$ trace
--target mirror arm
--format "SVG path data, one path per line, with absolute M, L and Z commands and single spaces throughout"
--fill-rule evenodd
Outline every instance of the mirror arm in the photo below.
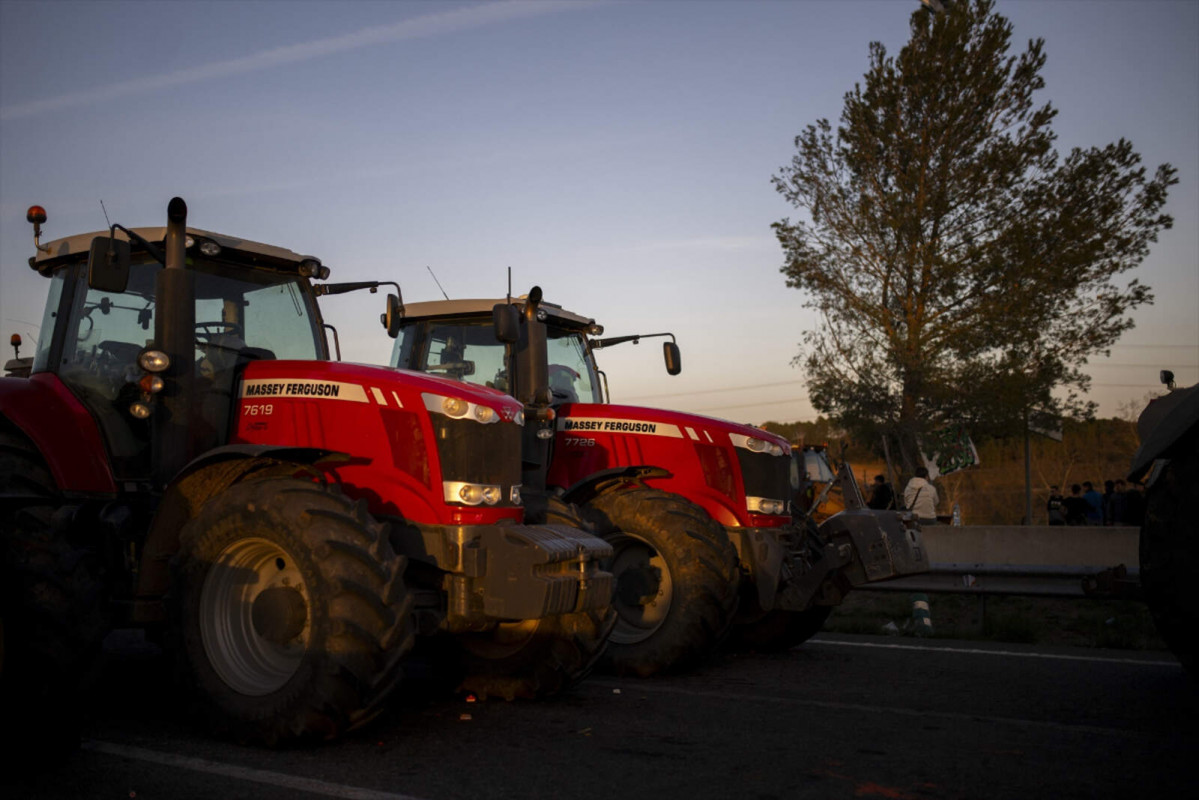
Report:
M 150 242 L 140 235 L 133 231 L 119 224 L 113 224 L 110 228 L 110 238 L 115 238 L 115 230 L 120 229 L 128 236 L 130 240 L 135 242 L 142 246 L 148 253 L 153 258 L 165 267 L 166 259 L 164 252 L 156 245 Z
M 590 340 L 590 346 L 595 349 L 600 349 L 624 343 L 631 341 L 637 345 L 642 338 L 670 337 L 671 341 L 675 343 L 675 337 L 673 333 L 668 333 L 641 334 Z
M 341 294 L 364 289 L 368 289 L 373 293 L 381 286 L 390 285 L 395 287 L 402 306 L 402 293 L 398 283 L 391 281 L 364 281 L 356 282 L 313 284 L 314 293 L 318 296 Z

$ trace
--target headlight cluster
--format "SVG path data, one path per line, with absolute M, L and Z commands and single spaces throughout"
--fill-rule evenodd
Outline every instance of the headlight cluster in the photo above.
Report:
M 781 515 L 785 513 L 786 509 L 786 502 L 767 498 L 755 497 L 751 496 L 747 498 L 747 508 L 750 513 L 754 513 L 768 515 Z
M 157 374 L 166 370 L 170 367 L 170 358 L 160 350 L 146 349 L 139 354 L 137 360 L 139 366 L 147 373 L 135 379 L 136 384 L 141 392 L 140 397 L 129 406 L 129 414 L 138 419 L 146 419 L 153 413 L 153 397 L 164 389 L 164 380 Z
M 782 447 L 775 443 L 762 439 L 746 436 L 739 434 L 730 434 L 730 438 L 735 446 L 744 448 L 756 453 L 765 453 L 774 456 L 779 456 L 784 455 L 786 451 Z
M 482 424 L 488 424 L 500 421 L 500 414 L 490 406 L 472 403 L 461 398 L 424 393 L 422 396 L 426 409 L 433 413 L 441 414 L 454 419 L 471 419 Z M 513 421 L 519 425 L 523 425 L 524 421 L 523 412 L 518 412 L 514 417 Z
M 504 494 L 501 486 L 496 485 L 451 481 L 444 481 L 443 488 L 445 502 L 472 506 L 485 505 L 494 506 L 502 500 Z M 508 496 L 509 502 L 515 505 L 519 505 L 521 501 L 520 485 L 515 485 L 509 488 Z

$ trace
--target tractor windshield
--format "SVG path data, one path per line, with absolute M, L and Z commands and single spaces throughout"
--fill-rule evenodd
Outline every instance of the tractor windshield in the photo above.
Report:
M 511 392 L 506 361 L 506 346 L 497 340 L 489 317 L 485 320 L 456 321 L 422 321 L 404 325 L 393 349 L 392 364 L 399 367 L 438 374 L 465 382 L 497 389 L 507 393 Z
M 394 346 L 391 363 L 395 366 L 438 374 L 512 394 L 511 372 L 508 347 L 496 338 L 491 317 L 477 319 L 427 320 L 406 320 Z M 573 402 L 600 402 L 599 385 L 588 359 L 582 334 L 553 326 L 547 329 L 548 375 L 554 403 Z
M 602 402 L 599 384 L 587 352 L 582 334 L 574 331 L 549 326 L 547 330 L 548 340 L 547 344 L 549 380 L 554 402 L 574 402 L 597 403 Z
M 33 372 L 54 372 L 95 415 L 107 440 L 117 474 L 135 475 L 147 465 L 148 427 L 130 416 L 127 409 L 140 392 L 134 383 L 142 374 L 136 359 L 140 351 L 153 342 L 155 333 L 155 276 L 161 268 L 157 262 L 143 260 L 132 263 L 127 289 L 122 293 L 110 293 L 88 287 L 86 264 L 62 267 L 53 274 L 46 319 L 65 318 L 65 325 L 56 325 L 53 344 L 45 337 L 40 341 Z M 266 270 L 235 268 L 200 260 L 192 265 L 196 292 L 194 365 L 208 425 L 217 441 L 223 439 L 232 405 L 232 394 L 238 368 L 251 360 L 280 358 L 309 360 L 322 358 L 325 351 L 311 295 L 302 287 L 300 278 Z

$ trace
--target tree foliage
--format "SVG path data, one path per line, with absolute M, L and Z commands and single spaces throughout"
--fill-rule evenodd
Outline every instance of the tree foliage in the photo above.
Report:
M 1012 26 L 987 0 L 962 0 L 938 15 L 920 8 L 910 18 L 911 38 L 895 58 L 879 42 L 871 43 L 865 81 L 846 94 L 838 128 L 821 118 L 795 138 L 796 155 L 773 179 L 774 187 L 808 219 L 784 219 L 773 226 L 785 255 L 786 284 L 807 293 L 806 304 L 821 312 L 821 326 L 807 333 L 797 362 L 805 366 L 812 405 L 858 435 L 899 434 L 906 462 L 913 463 L 912 437 L 941 422 L 961 420 L 980 433 L 1012 430 L 1029 407 L 1084 415 L 1093 410 L 1079 398 L 1089 387 L 1086 358 L 1105 351 L 1133 324 L 1128 312 L 1153 299 L 1147 286 L 1119 278 L 1142 261 L 1159 233 L 1173 222 L 1162 210 L 1176 170 L 1164 164 L 1150 177 L 1127 140 L 1058 155 L 1051 125 L 1057 111 L 1049 104 L 1035 105 L 1034 94 L 1043 88 L 1044 41 L 1034 39 L 1019 55 L 1009 55 Z

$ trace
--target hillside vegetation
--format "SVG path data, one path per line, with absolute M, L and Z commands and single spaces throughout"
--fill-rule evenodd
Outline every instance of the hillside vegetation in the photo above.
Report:
M 1101 493 L 1104 481 L 1124 478 L 1139 442 L 1134 422 L 1120 419 L 1104 419 L 1078 422 L 1066 421 L 1063 426 L 1063 441 L 1059 442 L 1034 434 L 1031 441 L 1031 470 L 1033 497 L 1033 524 L 1046 524 L 1045 508 L 1051 485 L 1058 485 L 1066 496 L 1071 484 L 1090 480 Z M 980 465 L 942 477 L 935 482 L 941 496 L 940 514 L 949 514 L 955 502 L 959 504 L 965 524 L 1021 524 L 1024 514 L 1024 450 L 1022 438 L 976 441 Z M 875 474 L 887 474 L 880 444 L 853 442 L 822 419 L 815 422 L 782 424 L 770 422 L 762 426 L 796 443 L 827 444 L 831 458 L 836 462 L 843 454 L 866 492 Z M 896 486 L 901 489 L 909 476 L 895 473 Z

